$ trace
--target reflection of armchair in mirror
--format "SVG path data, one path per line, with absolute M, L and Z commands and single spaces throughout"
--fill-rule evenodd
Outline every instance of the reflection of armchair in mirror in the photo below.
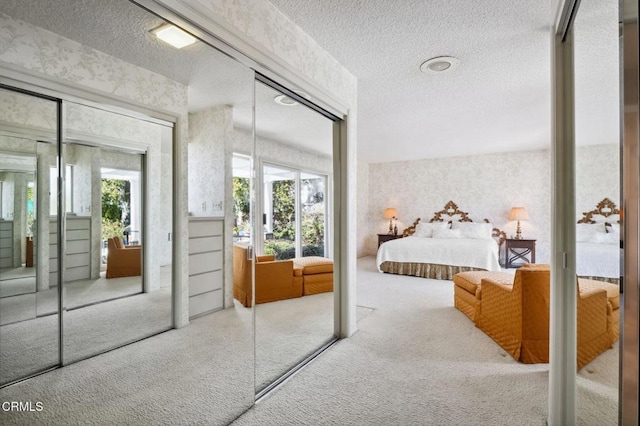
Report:
M 124 246 L 121 239 L 118 237 L 108 238 L 107 268 L 106 271 L 106 278 L 112 278 L 132 276 L 137 276 L 141 275 L 141 246 L 137 245 L 133 246 Z

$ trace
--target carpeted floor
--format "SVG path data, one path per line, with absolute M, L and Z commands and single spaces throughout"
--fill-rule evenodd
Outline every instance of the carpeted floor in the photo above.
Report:
M 546 425 L 548 389 L 548 364 L 528 365 L 518 364 L 453 306 L 452 282 L 409 277 L 392 276 L 376 272 L 374 257 L 359 259 L 358 278 L 358 304 L 376 309 L 358 323 L 359 330 L 352 338 L 343 340 L 234 422 L 234 426 L 265 425 L 313 425 L 322 424 L 385 425 Z M 578 375 L 578 417 L 580 425 L 617 425 L 617 400 L 618 352 L 617 347 L 603 354 L 583 369 Z
M 18 290 L 12 285 L 17 279 L 12 280 L 0 281 L 0 288 L 4 288 L 6 293 L 12 295 L 0 298 L 0 325 L 10 324 L 57 313 L 58 307 L 58 289 L 55 287 L 35 293 L 35 278 L 29 278 L 32 282 L 29 290 L 18 294 L 10 293 Z M 140 276 L 105 279 L 105 272 L 100 272 L 100 278 L 94 279 L 79 280 L 65 283 L 64 287 L 66 296 L 65 307 L 70 310 L 107 300 L 115 299 L 142 292 L 142 280 Z M 170 287 L 170 280 L 165 283 L 163 279 L 163 287 Z
M 342 340 L 233 422 L 235 426 L 258 425 L 514 425 L 545 425 L 548 389 L 548 364 L 524 365 L 516 362 L 453 306 L 452 282 L 376 273 L 373 257 L 358 260 L 358 332 L 351 338 Z M 159 335 L 0 390 L 0 401 L 42 401 L 45 408 L 42 412 L 20 413 L 1 413 L 5 424 L 227 424 L 251 404 L 253 379 L 252 318 L 248 310 L 229 309 L 195 320 L 190 326 Z M 618 352 L 615 348 L 604 353 L 581 371 L 578 377 L 578 418 L 581 425 L 617 425 L 617 396 Z
M 309 356 L 320 346 L 334 337 L 333 305 L 334 293 L 322 293 L 270 303 L 256 305 L 255 322 L 256 348 L 256 390 L 260 391 L 280 377 L 283 371 L 287 371 Z

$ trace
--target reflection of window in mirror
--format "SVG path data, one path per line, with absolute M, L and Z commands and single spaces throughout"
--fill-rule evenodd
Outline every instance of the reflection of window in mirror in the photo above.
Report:
M 248 241 L 250 234 L 250 183 L 251 161 L 250 157 L 242 154 L 233 153 L 233 203 L 234 221 L 233 236 L 234 242 Z

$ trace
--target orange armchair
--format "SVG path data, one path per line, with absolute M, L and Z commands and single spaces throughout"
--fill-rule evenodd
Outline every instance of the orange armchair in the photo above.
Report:
M 106 278 L 112 278 L 132 276 L 137 276 L 141 275 L 141 246 L 124 246 L 120 238 L 115 237 L 108 239 L 108 248 L 107 261 Z
M 303 297 L 303 284 L 302 269 L 294 266 L 293 260 L 276 261 L 274 256 L 269 255 L 265 256 L 256 256 L 255 269 L 255 303 L 257 304 L 292 298 Z M 247 260 L 247 248 L 239 245 L 233 245 L 233 266 L 234 298 L 246 307 L 252 307 L 252 290 L 251 281 L 252 277 L 251 260 Z
M 548 265 L 517 269 L 512 286 L 489 279 L 482 279 L 482 297 L 480 314 L 476 325 L 486 333 L 516 360 L 525 363 L 549 363 L 549 320 L 550 298 L 550 272 Z M 612 310 L 604 288 L 586 288 L 581 291 L 578 287 L 577 316 L 577 338 L 578 342 L 577 367 L 581 368 L 607 349 L 611 348 L 616 339 L 613 327 Z

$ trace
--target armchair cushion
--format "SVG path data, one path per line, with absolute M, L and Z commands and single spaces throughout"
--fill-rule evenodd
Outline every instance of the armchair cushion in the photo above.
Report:
M 124 246 L 120 238 L 115 237 L 108 239 L 107 267 L 106 272 L 106 278 L 111 278 L 131 276 L 137 276 L 141 275 L 141 246 Z

